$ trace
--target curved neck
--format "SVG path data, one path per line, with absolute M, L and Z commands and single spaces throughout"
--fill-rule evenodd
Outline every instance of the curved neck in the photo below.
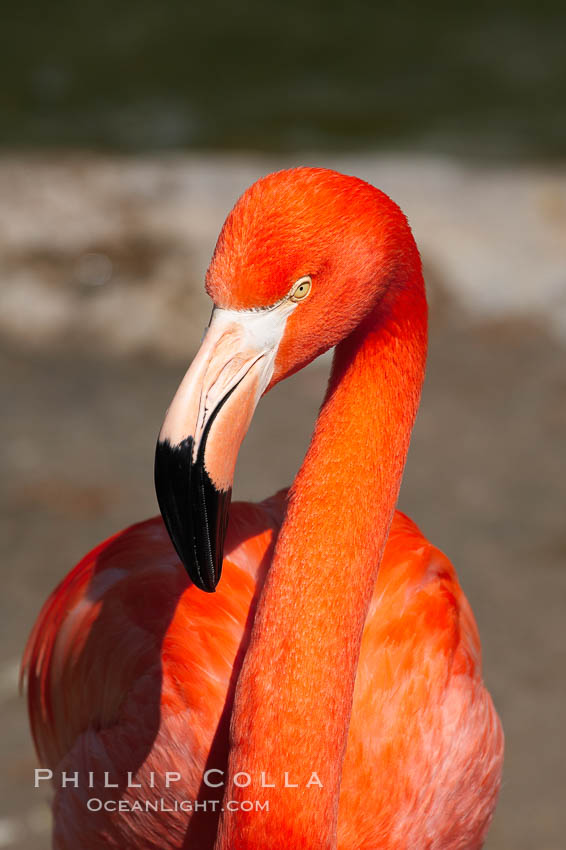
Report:
M 420 271 L 411 282 L 390 289 L 370 317 L 336 349 L 330 382 L 308 452 L 291 491 L 288 510 L 255 619 L 250 643 L 238 682 L 232 719 L 227 799 L 269 801 L 269 811 L 225 811 L 221 818 L 216 848 L 220 850 L 264 847 L 322 849 L 335 847 L 338 799 L 362 631 L 395 506 L 423 380 L 426 351 L 426 304 Z M 242 789 L 233 783 L 239 770 L 251 776 L 251 785 Z

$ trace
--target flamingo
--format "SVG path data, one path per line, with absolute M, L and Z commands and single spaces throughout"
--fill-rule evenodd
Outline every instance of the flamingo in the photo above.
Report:
M 66 577 L 44 605 L 30 637 L 23 662 L 31 726 L 39 759 L 54 782 L 54 846 L 63 850 L 110 848 L 186 848 L 232 850 L 480 848 L 498 798 L 504 741 L 499 720 L 482 680 L 480 645 L 474 617 L 449 560 L 395 507 L 424 375 L 427 339 L 427 310 L 419 253 L 404 214 L 388 196 L 360 179 L 321 168 L 296 168 L 268 175 L 249 187 L 223 225 L 205 281 L 215 307 L 203 343 L 167 410 L 156 448 L 155 481 L 161 516 L 127 528 L 94 549 Z M 307 454 L 291 488 L 257 504 L 230 502 L 236 455 L 259 398 L 273 386 L 335 345 L 331 376 Z

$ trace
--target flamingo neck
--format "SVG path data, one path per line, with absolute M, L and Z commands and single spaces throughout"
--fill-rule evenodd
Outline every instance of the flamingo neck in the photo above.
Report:
M 232 718 L 229 768 L 226 786 L 232 800 L 269 801 L 269 811 L 227 811 L 221 816 L 216 850 L 253 848 L 329 850 L 335 848 L 339 792 L 362 631 L 394 511 L 422 385 L 426 352 L 426 304 L 420 271 L 410 283 L 388 291 L 372 315 L 337 348 L 327 392 L 306 458 L 291 490 L 287 513 L 255 619 L 250 643 L 239 679 Z M 238 771 L 251 776 L 249 787 L 237 787 Z

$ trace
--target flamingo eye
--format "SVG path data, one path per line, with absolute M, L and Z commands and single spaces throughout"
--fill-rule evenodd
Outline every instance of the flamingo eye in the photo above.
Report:
M 289 296 L 292 301 L 297 302 L 305 299 L 311 291 L 312 281 L 309 276 L 304 276 L 298 280 Z

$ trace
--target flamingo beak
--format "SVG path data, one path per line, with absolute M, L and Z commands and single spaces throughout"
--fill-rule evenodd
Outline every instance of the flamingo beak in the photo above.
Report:
M 160 510 L 173 544 L 193 583 L 206 592 L 214 592 L 221 575 L 224 543 L 228 520 L 233 478 L 237 455 L 259 399 L 267 387 L 273 373 L 275 357 L 290 310 L 282 304 L 268 311 L 250 312 L 215 309 L 200 349 L 180 385 L 166 414 L 157 442 L 155 460 L 155 487 Z

